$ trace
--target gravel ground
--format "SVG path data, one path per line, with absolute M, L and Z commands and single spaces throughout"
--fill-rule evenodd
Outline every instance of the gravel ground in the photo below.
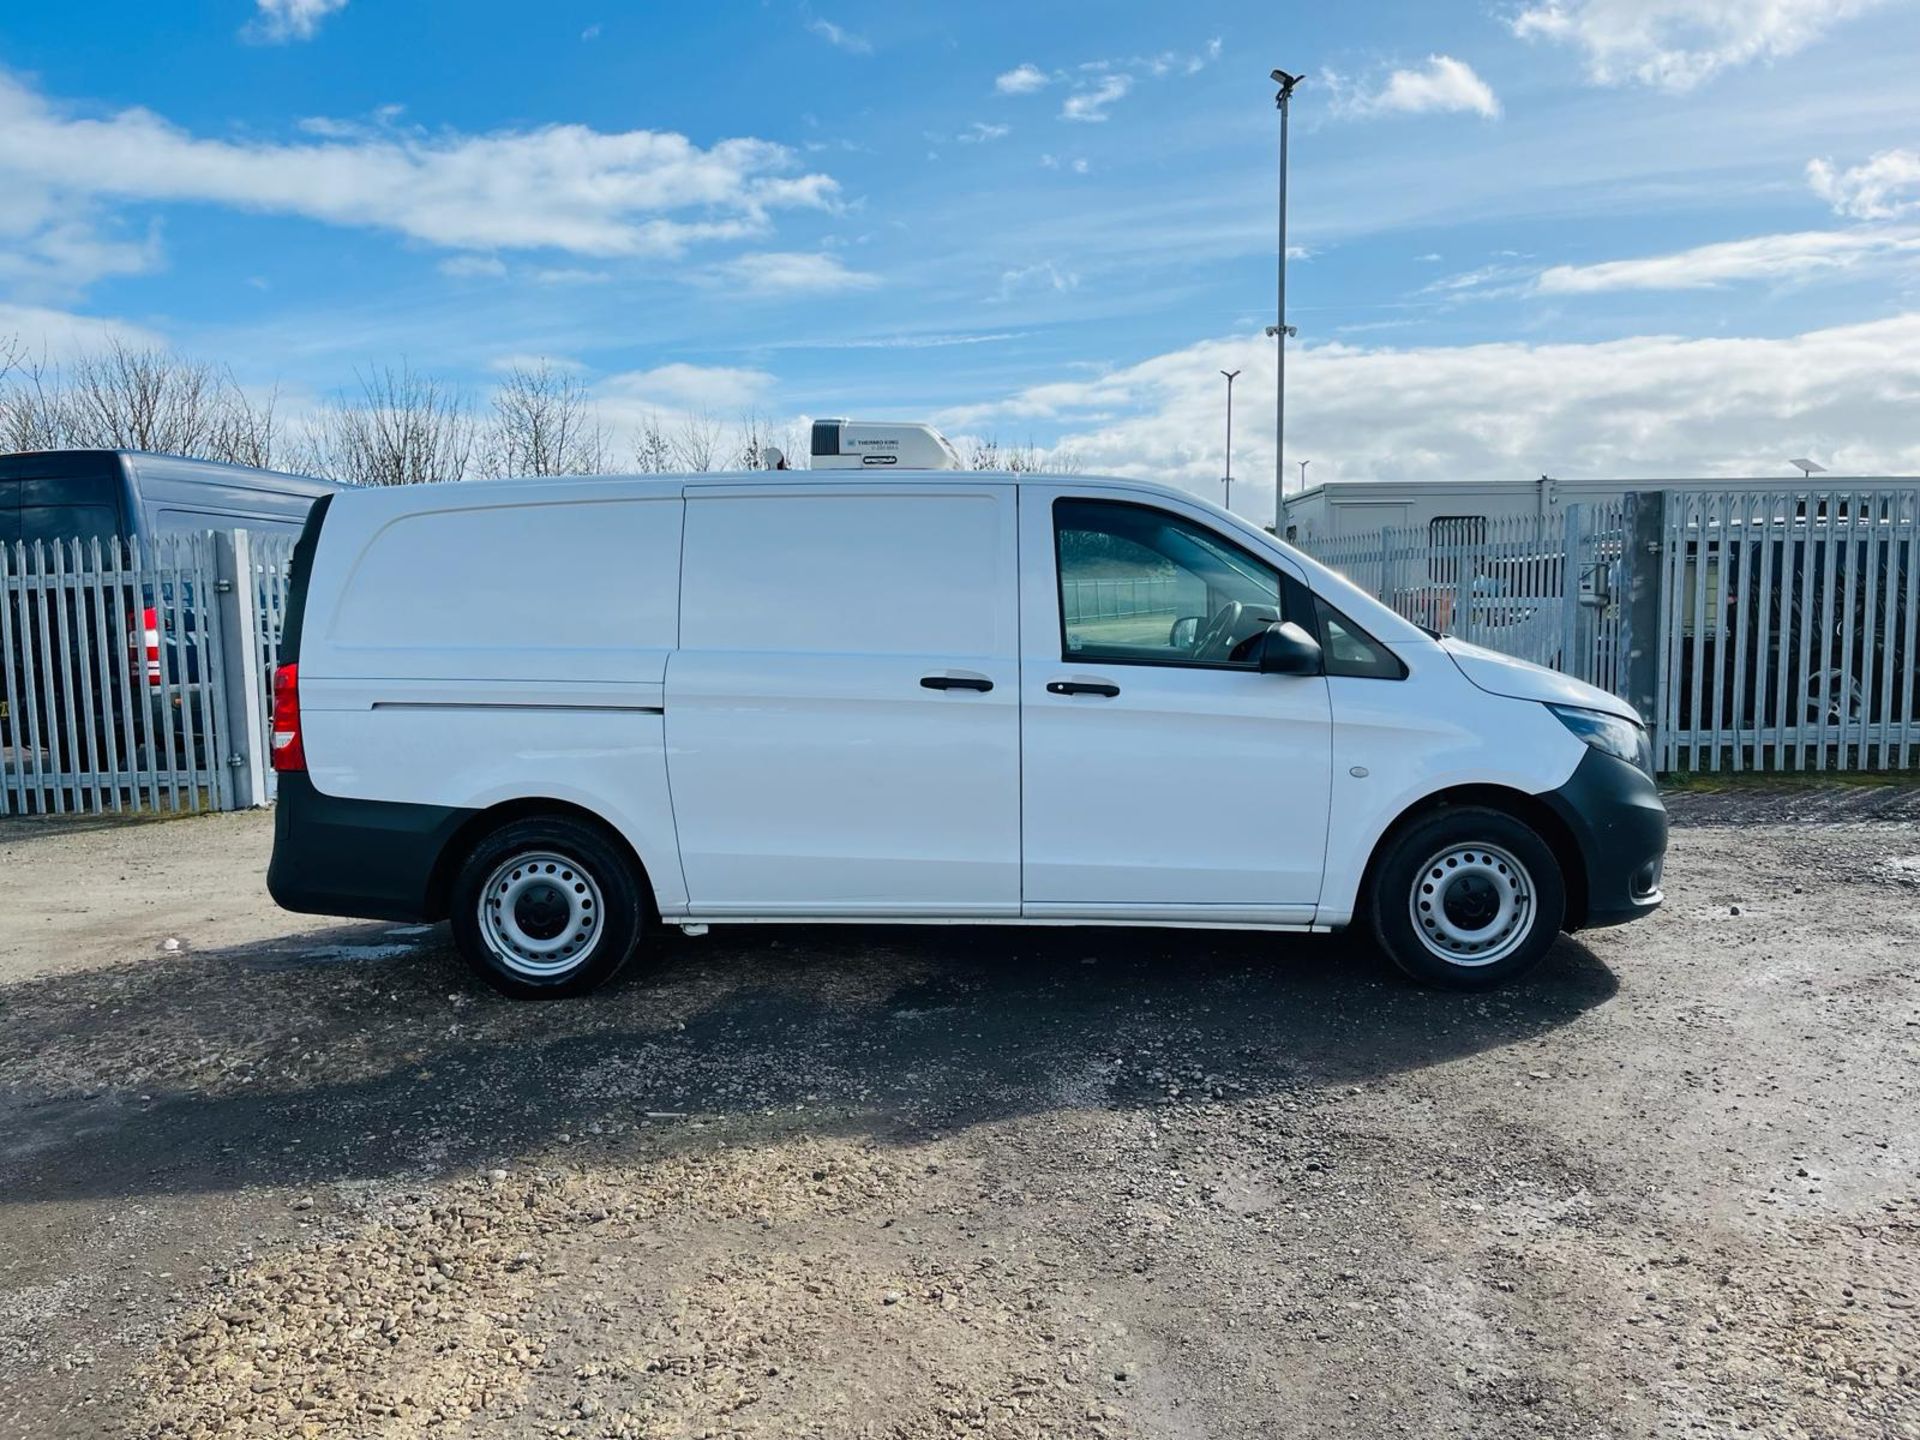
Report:
M 0 1436 L 1705 1436 L 1920 1437 L 1920 809 L 1911 790 L 1799 790 L 1679 796 L 1667 908 L 1642 925 L 1564 941 L 1527 983 L 1484 998 L 1416 991 L 1345 943 L 1152 931 L 745 929 L 663 941 L 656 959 L 585 1002 L 514 1006 L 467 980 L 439 929 L 329 923 L 279 914 L 261 889 L 270 826 L 257 814 L 151 824 L 5 823 L 0 841 Z

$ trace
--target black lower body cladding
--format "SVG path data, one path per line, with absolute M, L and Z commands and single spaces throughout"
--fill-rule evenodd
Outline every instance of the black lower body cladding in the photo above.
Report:
M 306 772 L 283 772 L 279 777 L 274 846 L 268 872 L 268 890 L 280 907 L 299 912 L 398 921 L 430 921 L 444 918 L 442 897 L 434 893 L 436 869 L 449 841 L 474 811 L 461 808 L 329 796 L 316 790 Z
M 1583 860 L 1586 902 L 1580 928 L 1597 928 L 1629 922 L 1651 912 L 1661 904 L 1661 871 L 1668 839 L 1667 813 L 1652 779 L 1634 765 L 1598 750 L 1590 750 L 1564 785 L 1540 796 L 1573 834 Z

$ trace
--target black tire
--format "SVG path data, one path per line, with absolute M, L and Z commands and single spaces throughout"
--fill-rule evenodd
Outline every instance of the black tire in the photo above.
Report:
M 1367 901 L 1375 936 L 1383 950 L 1407 974 L 1421 983 L 1463 990 L 1484 990 L 1515 978 L 1534 967 L 1556 940 L 1566 913 L 1565 881 L 1553 850 L 1532 828 L 1506 812 L 1482 806 L 1450 806 L 1419 819 L 1393 838 L 1373 869 Z
M 456 946 L 475 972 L 502 993 L 517 999 L 555 999 L 586 994 L 610 978 L 627 962 L 641 940 L 647 919 L 642 878 L 625 850 L 599 827 L 570 817 L 546 816 L 513 820 L 479 840 L 461 865 L 450 892 L 450 923 Z M 482 920 L 483 894 L 491 915 Z

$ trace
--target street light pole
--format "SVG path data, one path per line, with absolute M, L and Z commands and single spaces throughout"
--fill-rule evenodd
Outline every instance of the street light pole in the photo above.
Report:
M 1231 503 L 1232 412 L 1233 381 L 1241 371 L 1237 370 L 1230 371 L 1222 370 L 1221 373 L 1227 381 L 1226 392 L 1226 435 L 1224 484 L 1225 488 L 1224 507 L 1230 511 Z
M 1290 99 L 1294 89 L 1304 77 L 1275 68 L 1270 77 L 1279 88 L 1275 101 L 1281 117 L 1278 188 L 1277 324 L 1268 331 L 1276 340 L 1276 449 L 1275 480 L 1276 486 L 1274 532 L 1282 530 L 1284 482 L 1285 355 L 1287 338 L 1295 332 L 1286 319 L 1288 151 Z

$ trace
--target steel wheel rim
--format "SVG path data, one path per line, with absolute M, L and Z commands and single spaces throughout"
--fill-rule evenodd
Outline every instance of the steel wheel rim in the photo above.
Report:
M 1416 873 L 1409 899 L 1409 913 L 1415 933 L 1429 953 L 1452 965 L 1473 968 L 1494 964 L 1515 952 L 1530 936 L 1536 913 L 1535 887 L 1527 868 L 1507 850 L 1484 844 L 1456 844 L 1437 853 Z
M 490 950 L 507 970 L 530 979 L 550 979 L 575 969 L 593 955 L 604 926 L 604 904 L 598 883 L 587 869 L 564 855 L 542 851 L 517 854 L 495 868 L 480 892 L 477 920 Z

